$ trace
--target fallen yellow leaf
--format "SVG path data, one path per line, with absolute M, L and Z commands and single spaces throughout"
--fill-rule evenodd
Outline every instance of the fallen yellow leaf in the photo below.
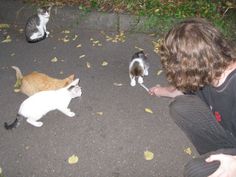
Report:
M 11 27 L 10 26 L 9 24 L 0 24 L 0 29 L 7 28 Z
M 103 30 L 101 33 L 102 34 L 105 36 L 106 40 L 106 41 L 110 41 L 114 43 L 123 42 L 125 42 L 125 38 L 126 38 L 124 34 L 125 33 L 121 31 L 119 34 L 112 36 L 107 35 Z
M 163 71 L 164 70 L 160 70 L 157 72 L 157 76 L 159 76 Z
M 73 39 L 72 38 L 73 41 L 77 39 L 78 37 L 78 35 L 75 35 Z
M 63 31 L 62 32 L 62 33 L 67 34 L 71 33 L 70 32 L 69 30 L 65 30 Z
M 18 93 L 19 91 L 20 93 L 20 89 L 14 89 L 14 92 Z
M 79 158 L 77 157 L 79 156 L 73 155 L 69 157 L 68 160 L 69 165 L 70 164 L 74 164 L 78 163 Z
M 90 38 L 90 41 L 92 41 L 92 46 L 102 46 L 101 42 L 99 40 L 95 40 L 92 38 Z
M 87 68 L 91 68 L 91 66 L 89 62 L 86 62 L 86 64 Z
M 153 111 L 149 108 L 145 108 L 145 112 L 153 114 Z
M 184 152 L 189 155 L 192 155 L 192 151 L 190 147 L 189 147 L 185 149 L 184 148 Z
M 93 41 L 94 45 L 95 44 L 99 43 L 98 39 L 97 41 Z
M 54 63 L 58 61 L 57 57 L 53 57 L 55 58 L 51 59 L 51 62 Z
M 102 116 L 103 114 L 103 112 L 96 112 L 96 114 Z
M 8 43 L 12 41 L 10 35 L 8 35 L 5 40 L 2 41 L 2 43 Z
M 65 37 L 65 38 L 62 39 L 64 43 L 70 42 L 69 41 L 69 39 Z
M 80 56 L 79 57 L 79 58 L 83 58 L 87 55 L 82 55 Z
M 145 50 L 139 47 L 135 46 L 135 48 L 141 51 Z
M 79 48 L 82 47 L 82 46 L 83 45 L 79 44 L 75 47 Z
M 161 39 L 158 39 L 158 41 L 152 41 L 152 42 L 154 46 L 154 51 L 155 53 L 159 53 L 161 47 L 163 43 L 163 38 L 159 38 Z
M 122 83 L 115 83 L 117 82 L 113 83 L 114 86 L 118 86 L 119 87 L 123 85 Z
M 103 61 L 101 65 L 103 66 L 107 66 L 108 64 L 108 62 L 104 61 Z
M 146 151 L 148 150 L 144 151 L 144 156 L 145 160 L 152 160 L 154 157 L 154 153 L 150 151 Z
M 18 32 L 23 33 L 24 29 L 23 30 L 22 28 L 18 30 L 20 31 Z

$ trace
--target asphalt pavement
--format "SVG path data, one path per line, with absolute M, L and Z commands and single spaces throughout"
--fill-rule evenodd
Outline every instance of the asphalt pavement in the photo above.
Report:
M 192 145 L 180 129 L 174 123 L 169 115 L 168 106 L 172 100 L 168 98 L 163 98 L 151 96 L 140 86 L 130 87 L 128 72 L 128 66 L 132 55 L 141 49 L 147 54 L 150 65 L 149 76 L 144 78 L 144 84 L 149 87 L 159 84 L 163 86 L 167 84 L 164 73 L 160 73 L 161 67 L 159 56 L 154 51 L 153 41 L 158 39 L 150 33 L 142 33 L 137 31 L 132 22 L 135 21 L 130 16 L 114 14 L 106 14 L 94 12 L 90 14 L 81 14 L 76 7 L 57 8 L 53 10 L 48 26 L 50 33 L 49 38 L 34 44 L 26 43 L 23 30 L 27 18 L 35 12 L 35 7 L 23 4 L 19 1 L 13 0 L 0 0 L 0 24 L 9 24 L 0 28 L 0 144 L 0 176 L 9 177 L 182 177 L 183 165 L 197 154 Z M 57 78 L 63 78 L 71 74 L 79 75 L 81 85 L 83 93 L 81 99 L 73 99 L 69 106 L 78 116 L 70 118 L 57 111 L 50 112 L 42 118 L 44 125 L 39 128 L 34 127 L 23 120 L 19 127 L 10 131 L 5 130 L 3 124 L 14 120 L 21 103 L 28 96 L 14 92 L 15 72 L 11 67 L 13 65 L 18 66 L 25 75 L 33 71 L 41 72 Z M 68 159 L 73 155 L 79 158 L 76 164 L 68 164 Z M 151 156 L 148 161 L 143 153 L 148 151 Z

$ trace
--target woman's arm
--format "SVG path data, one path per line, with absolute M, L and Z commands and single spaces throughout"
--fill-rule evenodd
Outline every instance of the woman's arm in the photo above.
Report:
M 166 87 L 162 87 L 158 85 L 154 87 L 151 87 L 149 90 L 149 94 L 152 95 L 158 96 L 169 97 L 173 98 L 180 95 L 183 95 L 183 93 L 175 88 L 176 87 L 170 86 Z

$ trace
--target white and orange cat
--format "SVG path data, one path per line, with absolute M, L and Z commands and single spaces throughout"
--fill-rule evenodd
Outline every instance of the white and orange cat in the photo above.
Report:
M 33 95 L 29 97 L 21 103 L 17 116 L 14 122 L 10 124 L 6 123 L 6 121 L 4 125 L 6 129 L 12 129 L 18 126 L 19 122 L 22 118 L 26 118 L 26 121 L 30 124 L 36 127 L 41 127 L 43 124 L 43 122 L 39 121 L 43 116 L 49 112 L 54 110 L 58 110 L 70 117 L 74 117 L 75 113 L 71 111 L 68 107 L 70 102 L 72 98 L 80 97 L 82 93 L 81 87 L 78 85 L 79 81 L 79 79 L 75 79 L 74 81 L 67 86 L 63 88 L 56 90 L 43 91 L 36 93 Z
M 69 84 L 74 80 L 74 76 L 73 74 L 64 79 L 59 79 L 53 78 L 45 74 L 41 73 L 35 71 L 27 75 L 23 76 L 22 73 L 18 67 L 14 66 L 11 67 L 16 71 L 16 78 L 17 80 L 15 86 L 15 91 L 18 92 L 20 91 L 28 96 L 30 96 L 38 92 L 48 90 L 55 90 L 64 87 Z

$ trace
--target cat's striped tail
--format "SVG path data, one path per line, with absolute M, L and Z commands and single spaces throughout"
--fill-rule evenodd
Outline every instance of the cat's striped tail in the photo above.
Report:
M 19 92 L 22 84 L 23 75 L 22 75 L 21 71 L 18 67 L 14 66 L 11 67 L 16 71 L 16 82 L 14 86 L 16 92 Z
M 20 122 L 19 124 L 20 120 L 22 120 L 20 115 L 18 113 L 17 116 L 15 120 L 13 120 L 15 121 L 10 124 L 9 125 L 6 121 L 4 124 L 5 129 L 10 130 L 19 126 Z
M 17 80 L 21 80 L 23 77 L 21 70 L 16 66 L 12 66 L 12 67 L 16 72 L 16 78 Z

